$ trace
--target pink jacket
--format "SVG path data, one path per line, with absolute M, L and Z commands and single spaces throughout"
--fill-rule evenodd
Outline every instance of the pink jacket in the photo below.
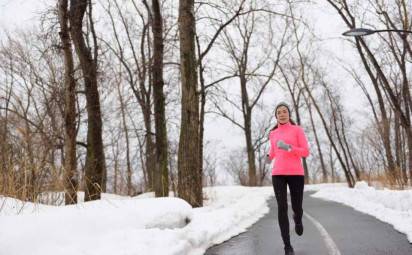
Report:
M 269 136 L 270 144 L 270 148 L 269 157 L 272 161 L 275 157 L 275 161 L 272 168 L 272 175 L 304 175 L 304 170 L 302 166 L 301 158 L 309 156 L 309 152 L 307 139 L 303 130 L 300 126 L 296 125 L 292 125 L 289 121 L 288 123 L 278 125 L 278 128 L 270 132 Z M 291 145 L 291 151 L 286 151 L 279 148 L 276 146 L 278 140 L 283 140 L 287 144 Z

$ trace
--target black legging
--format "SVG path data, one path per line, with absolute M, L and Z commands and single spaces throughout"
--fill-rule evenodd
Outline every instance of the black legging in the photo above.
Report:
M 272 175 L 272 181 L 274 190 L 278 206 L 278 219 L 282 237 L 285 246 L 290 246 L 289 223 L 288 215 L 287 192 L 287 185 L 289 185 L 291 200 L 292 208 L 296 218 L 296 222 L 301 223 L 303 212 L 302 205 L 304 186 L 304 175 Z

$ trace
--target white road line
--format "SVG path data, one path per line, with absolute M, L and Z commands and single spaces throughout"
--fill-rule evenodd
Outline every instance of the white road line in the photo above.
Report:
M 307 213 L 305 212 L 303 212 L 304 216 L 310 220 L 315 226 L 319 231 L 325 243 L 329 255 L 341 255 L 341 254 L 335 243 L 324 227 L 322 226 L 320 222 L 319 222 L 314 218 Z M 291 206 L 291 205 L 288 201 L 289 206 Z
M 304 212 L 304 216 L 308 218 L 316 227 L 319 231 L 321 235 L 325 242 L 328 252 L 329 255 L 341 255 L 341 254 L 335 243 L 324 227 L 314 218 L 308 214 L 309 213 Z

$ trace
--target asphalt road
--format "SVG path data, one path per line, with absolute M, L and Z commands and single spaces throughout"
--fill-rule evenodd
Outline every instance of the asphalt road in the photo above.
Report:
M 290 204 L 288 209 L 291 235 L 291 242 L 296 255 L 381 255 L 412 255 L 412 245 L 408 241 L 405 235 L 395 230 L 391 225 L 382 222 L 373 217 L 354 210 L 350 207 L 337 203 L 310 197 L 313 192 L 305 192 L 303 204 L 303 208 L 305 213 L 303 218 L 304 232 L 302 236 L 297 236 L 294 230 L 294 224 L 292 218 L 292 210 Z M 270 211 L 246 231 L 221 244 L 212 247 L 207 250 L 205 255 L 280 255 L 284 254 L 280 231 L 277 219 L 277 207 L 275 198 L 271 197 L 269 201 Z

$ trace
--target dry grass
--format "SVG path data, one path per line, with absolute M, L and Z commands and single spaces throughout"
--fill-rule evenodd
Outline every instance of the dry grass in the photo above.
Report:
M 10 197 L 24 201 L 36 203 L 38 202 L 46 204 L 55 204 L 58 198 L 51 196 L 46 197 L 41 195 L 44 191 L 64 191 L 63 180 L 61 176 L 62 169 L 41 168 L 37 166 L 31 166 L 23 169 L 10 164 L 3 173 L 0 179 L 0 194 L 7 197 Z M 34 172 L 35 178 L 31 178 Z
M 407 188 L 409 188 L 408 184 L 404 182 L 403 178 L 401 176 L 401 172 L 399 171 L 395 171 L 394 173 L 384 172 L 385 173 L 365 174 L 361 174 L 361 179 L 367 181 L 368 185 L 372 186 L 376 188 L 381 189 L 386 188 L 396 190 L 403 190 Z

